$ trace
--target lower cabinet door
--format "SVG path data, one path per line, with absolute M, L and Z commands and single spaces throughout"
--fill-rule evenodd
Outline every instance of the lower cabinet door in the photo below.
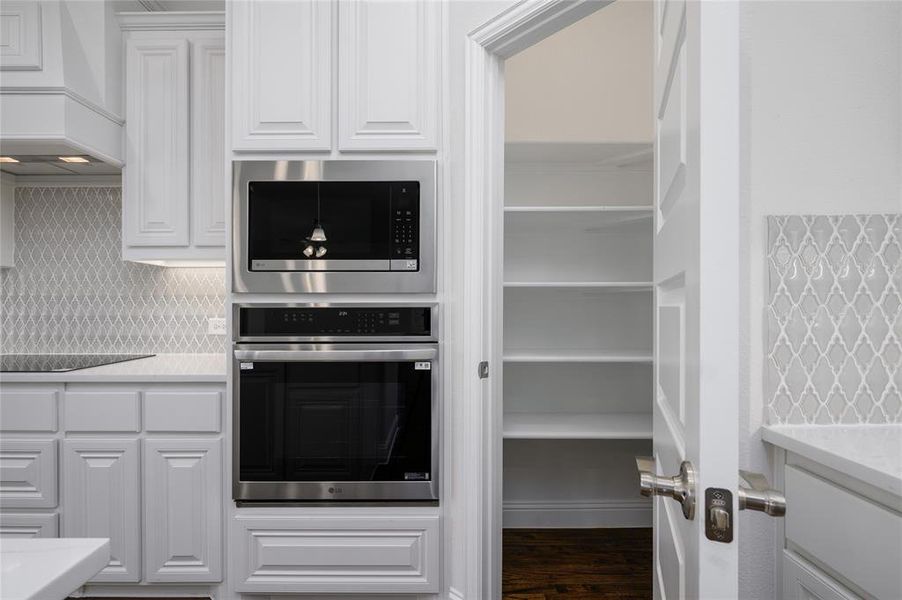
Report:
M 858 597 L 845 590 L 845 588 L 817 568 L 788 550 L 783 550 L 783 600 L 853 600 Z
M 63 487 L 64 491 L 62 529 L 62 537 L 110 537 L 110 563 L 90 581 L 97 582 L 138 582 L 141 578 L 140 488 L 138 450 L 138 439 L 91 439 L 66 439 L 63 444 Z
M 158 439 L 150 438 L 145 440 L 144 468 L 145 486 L 145 577 L 147 582 L 215 582 L 221 580 L 222 554 L 222 460 L 220 439 Z
M 58 538 L 58 513 L 53 513 L 0 513 L 0 539 L 23 538 Z
M 237 558 L 233 561 L 235 590 L 241 592 L 276 593 L 365 593 L 371 594 L 437 593 L 439 589 L 439 516 L 331 516 L 267 517 L 237 515 L 233 520 L 231 542 L 237 553 Z

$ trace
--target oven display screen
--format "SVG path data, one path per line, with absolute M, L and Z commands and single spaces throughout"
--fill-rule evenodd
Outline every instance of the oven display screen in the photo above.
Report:
M 240 335 L 244 337 L 265 336 L 348 336 L 371 335 L 406 336 L 428 336 L 431 332 L 431 312 L 429 307 L 392 307 L 388 308 L 368 307 L 318 307 L 314 308 L 300 307 L 245 307 L 240 309 Z

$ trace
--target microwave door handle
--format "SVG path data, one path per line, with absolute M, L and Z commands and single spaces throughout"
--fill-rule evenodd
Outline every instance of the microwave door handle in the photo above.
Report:
M 429 348 L 394 348 L 390 349 L 320 350 L 234 350 L 235 359 L 241 361 L 257 361 L 261 362 L 292 361 L 369 361 L 374 362 L 390 360 L 436 360 L 438 350 Z

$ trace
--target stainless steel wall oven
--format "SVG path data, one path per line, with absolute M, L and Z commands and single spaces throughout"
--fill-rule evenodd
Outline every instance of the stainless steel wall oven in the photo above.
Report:
M 241 161 L 233 163 L 233 290 L 237 292 L 285 293 L 370 292 L 434 292 L 436 163 L 430 160 L 393 160 L 331 161 Z
M 427 305 L 256 304 L 235 306 L 236 340 L 234 347 L 233 418 L 233 498 L 239 502 L 370 501 L 438 501 L 440 413 L 438 395 L 440 366 L 436 330 L 437 306 Z

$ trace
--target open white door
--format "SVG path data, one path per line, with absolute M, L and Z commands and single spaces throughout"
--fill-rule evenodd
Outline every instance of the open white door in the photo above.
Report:
M 676 476 L 686 460 L 695 473 L 686 490 L 689 496 L 683 503 L 661 494 L 655 497 L 654 527 L 655 597 L 664 599 L 695 598 L 716 600 L 738 597 L 738 546 L 732 527 L 737 508 L 739 317 L 739 238 L 738 3 L 656 0 L 655 102 L 657 111 L 655 164 L 656 226 L 653 278 L 656 286 L 656 352 L 654 422 L 654 467 L 658 475 Z M 668 493 L 669 482 L 658 479 L 659 493 Z M 706 507 L 706 491 L 715 505 Z

